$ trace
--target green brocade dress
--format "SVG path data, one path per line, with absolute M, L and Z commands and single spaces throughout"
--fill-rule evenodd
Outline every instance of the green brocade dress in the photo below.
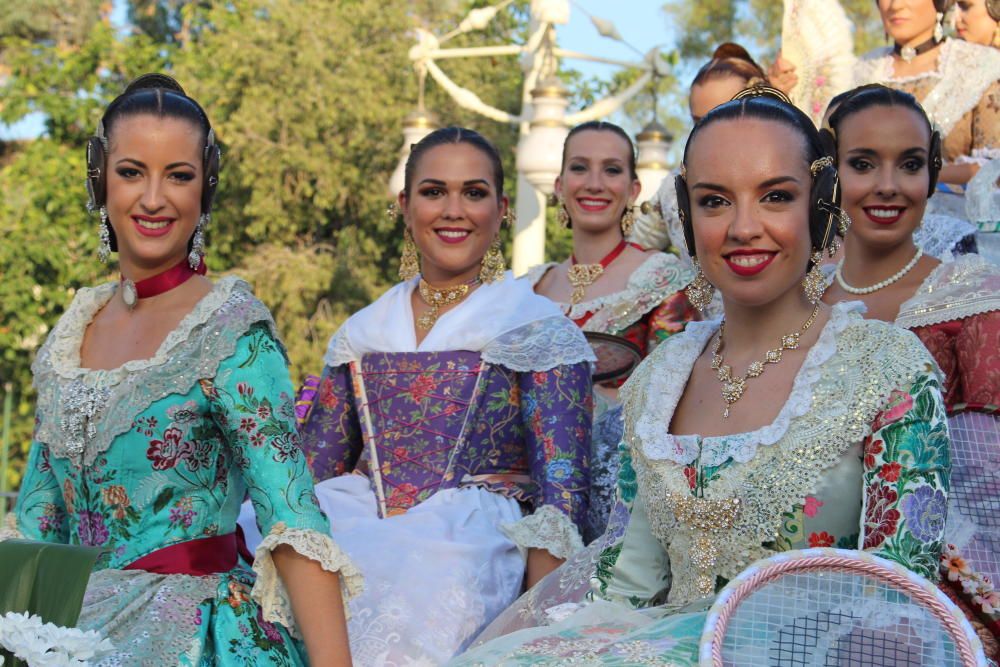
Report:
M 114 283 L 80 291 L 39 352 L 33 368 L 38 397 L 35 435 L 9 536 L 103 548 L 87 589 L 77 627 L 99 630 L 118 650 L 105 663 L 135 665 L 299 665 L 308 663 L 296 633 L 290 604 L 270 554 L 281 543 L 341 574 L 344 595 L 358 590 L 361 577 L 331 538 L 327 519 L 317 505 L 310 471 L 299 448 L 287 362 L 270 315 L 242 280 L 224 277 L 189 313 L 150 359 L 131 361 L 114 370 L 80 369 L 80 347 L 87 325 L 118 289 Z M 250 494 L 264 538 L 252 567 L 240 556 L 228 570 L 205 575 L 163 574 L 125 567 L 165 547 L 234 533 L 240 504 Z
M 598 665 L 618 666 L 695 666 L 707 609 L 720 589 L 751 563 L 780 551 L 827 546 L 870 551 L 936 581 L 945 520 L 950 465 L 948 431 L 938 372 L 928 352 L 913 334 L 884 323 L 861 319 L 855 303 L 838 304 L 797 374 L 790 395 L 772 423 L 752 432 L 714 437 L 669 434 L 669 425 L 695 362 L 718 329 L 718 321 L 689 323 L 685 331 L 668 339 L 645 360 L 622 389 L 625 427 L 618 484 L 619 498 L 606 534 L 537 584 L 486 629 L 471 650 L 448 665 L 459 667 Z M 711 505 L 712 529 L 697 527 L 698 505 Z M 741 509 L 729 511 L 735 498 Z

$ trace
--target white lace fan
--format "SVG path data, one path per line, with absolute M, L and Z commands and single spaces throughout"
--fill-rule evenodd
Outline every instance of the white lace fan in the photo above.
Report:
M 864 552 L 822 548 L 781 553 L 753 564 L 728 584 L 710 609 L 700 644 L 700 667 L 793 667 L 985 667 L 988 663 L 981 644 L 962 612 L 931 582 L 897 564 Z
M 835 0 L 784 0 L 781 56 L 795 65 L 798 81 L 790 94 L 792 101 L 819 125 L 828 102 L 835 95 L 852 87 L 853 81 L 852 69 L 854 64 L 853 43 L 851 24 L 839 2 Z

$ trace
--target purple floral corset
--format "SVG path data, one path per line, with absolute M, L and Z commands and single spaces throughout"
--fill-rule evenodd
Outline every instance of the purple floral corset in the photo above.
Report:
M 360 363 L 351 364 L 364 444 L 357 469 L 367 473 L 380 500 L 380 515 L 389 516 L 403 512 L 428 498 L 439 489 L 458 486 L 455 469 L 456 455 L 467 446 L 469 417 L 479 399 L 483 367 L 479 354 L 471 352 L 367 354 Z

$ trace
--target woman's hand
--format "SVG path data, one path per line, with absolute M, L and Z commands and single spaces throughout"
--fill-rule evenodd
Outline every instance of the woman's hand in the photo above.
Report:
M 798 78 L 795 65 L 782 57 L 780 52 L 773 64 L 772 63 L 767 72 L 770 85 L 778 89 L 789 95 L 798 82 Z
M 300 554 L 288 545 L 279 545 L 272 553 L 273 561 L 289 595 L 296 623 L 305 641 L 310 663 L 317 666 L 350 667 L 352 663 L 347 632 L 346 618 L 341 595 L 340 574 L 326 571 L 316 562 Z

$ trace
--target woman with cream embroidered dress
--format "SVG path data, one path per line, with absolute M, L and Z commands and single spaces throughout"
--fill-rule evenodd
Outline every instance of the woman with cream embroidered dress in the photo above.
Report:
M 958 567 L 954 558 L 942 563 L 953 577 L 963 576 L 981 600 L 972 602 L 996 635 L 1000 636 L 1000 596 L 985 581 L 970 582 L 974 569 L 996 581 L 1000 575 L 1000 534 L 994 524 L 1000 502 L 1000 479 L 994 465 L 957 465 L 974 456 L 1000 462 L 1000 423 L 996 414 L 1000 401 L 1000 269 L 974 253 L 942 262 L 924 255 L 913 243 L 914 229 L 919 225 L 940 164 L 938 138 L 918 103 L 908 94 L 879 86 L 865 86 L 852 93 L 831 117 L 842 177 L 844 206 L 854 222 L 846 238 L 844 258 L 838 264 L 825 298 L 828 303 L 861 299 L 867 306 L 867 317 L 889 321 L 913 331 L 932 354 L 944 374 L 944 397 L 949 416 L 955 466 L 952 478 L 952 496 L 946 537 L 960 549 L 969 565 Z
M 635 151 L 629 136 L 615 124 L 595 120 L 572 128 L 564 144 L 561 175 L 555 180 L 560 222 L 573 230 L 573 254 L 561 264 L 549 263 L 531 268 L 527 275 L 536 292 L 553 300 L 583 331 L 617 335 L 635 344 L 644 357 L 661 341 L 680 331 L 696 314 L 681 290 L 694 275 L 675 255 L 647 249 L 627 241 L 634 222 L 633 207 L 641 185 L 635 171 Z M 620 382 L 595 387 L 595 422 L 591 453 L 591 491 L 585 537 L 588 541 L 603 533 L 614 498 L 621 424 L 617 392 Z
M 723 293 L 724 321 L 696 322 L 658 346 L 622 389 L 626 423 L 619 488 L 627 518 L 615 524 L 619 537 L 603 540 L 591 566 L 578 557 L 539 584 L 483 634 L 492 639 L 466 653 L 455 665 L 562 665 L 574 658 L 589 665 L 694 665 L 706 610 L 718 589 L 753 561 L 772 552 L 821 545 L 869 550 L 929 577 L 936 577 L 946 501 L 949 459 L 944 407 L 933 361 L 912 333 L 862 318 L 854 304 L 827 306 L 819 302 L 825 282 L 817 266 L 832 245 L 840 210 L 836 173 L 809 118 L 789 103 L 768 97 L 745 97 L 725 104 L 708 113 L 690 134 L 677 187 L 687 245 L 700 270 L 688 294 L 695 305 L 707 303 L 714 288 Z M 518 627 L 549 624 L 500 636 Z
M 331 340 L 317 394 L 302 430 L 304 447 L 317 477 L 319 501 L 331 518 L 333 536 L 365 574 L 365 592 L 350 603 L 349 633 L 357 665 L 441 664 L 462 649 L 521 592 L 523 580 L 533 583 L 582 546 L 579 529 L 586 515 L 588 480 L 587 451 L 591 424 L 590 348 L 580 331 L 553 303 L 533 293 L 529 283 L 505 273 L 499 235 L 508 207 L 501 163 L 494 146 L 473 131 L 454 127 L 435 131 L 414 146 L 406 164 L 404 189 L 398 198 L 405 222 L 401 282 L 348 320 Z
M 115 644 L 114 664 L 155 665 L 350 664 L 341 594 L 359 590 L 358 572 L 329 536 L 328 522 L 318 507 L 305 457 L 298 447 L 287 361 L 269 313 L 243 281 L 229 277 L 214 284 L 203 278 L 203 235 L 217 181 L 219 153 L 205 113 L 171 78 L 146 74 L 109 106 L 88 149 L 88 187 L 100 214 L 101 254 L 117 250 L 122 280 L 79 291 L 41 349 L 33 366 L 38 397 L 35 435 L 15 514 L 14 537 L 105 548 L 88 585 L 78 626 L 98 630 Z M 258 548 L 252 570 L 236 532 L 236 518 L 248 492 L 266 538 Z M 307 654 L 290 633 L 305 638 Z

